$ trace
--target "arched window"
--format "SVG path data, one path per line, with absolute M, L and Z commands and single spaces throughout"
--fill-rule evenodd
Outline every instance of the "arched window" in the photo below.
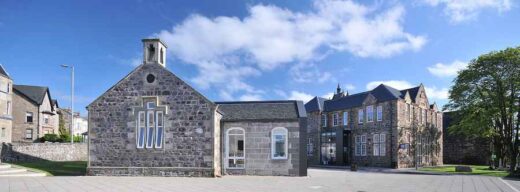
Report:
M 162 47 L 160 50 L 160 63 L 163 64 L 164 64 L 164 53 Z
M 286 128 L 280 127 L 275 127 L 271 132 L 271 155 L 272 159 L 287 159 L 288 155 L 288 132 Z
M 226 144 L 225 149 L 226 159 L 226 163 L 225 161 L 226 168 L 235 169 L 240 169 L 244 168 L 245 160 L 245 132 L 243 128 L 231 128 L 226 131 Z

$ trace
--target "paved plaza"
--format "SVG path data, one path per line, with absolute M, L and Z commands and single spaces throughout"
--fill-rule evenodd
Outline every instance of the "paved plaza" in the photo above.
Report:
M 497 177 L 448 175 L 422 175 L 387 173 L 359 172 L 352 172 L 345 170 L 309 169 L 309 177 L 273 177 L 251 176 L 228 176 L 220 178 L 196 178 L 154 177 L 8 177 L 0 178 L 0 191 L 46 191 L 50 192 L 69 191 L 79 192 L 84 191 L 174 191 L 180 191 L 184 192 L 199 191 L 211 192 L 216 191 L 228 192 L 243 191 L 259 192 L 284 191 L 295 191 L 299 192 L 310 191 L 373 192 L 389 192 L 393 191 L 406 192 L 416 192 L 420 191 L 433 192 L 519 192 L 520 181 L 503 180 Z

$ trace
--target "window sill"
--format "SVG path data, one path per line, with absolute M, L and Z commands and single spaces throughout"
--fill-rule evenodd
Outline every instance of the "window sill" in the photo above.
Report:
M 286 157 L 281 158 L 277 157 L 279 158 L 273 157 L 270 158 L 273 160 L 288 160 L 288 158 Z
M 226 167 L 226 169 L 237 170 L 242 170 L 246 168 L 244 167 Z

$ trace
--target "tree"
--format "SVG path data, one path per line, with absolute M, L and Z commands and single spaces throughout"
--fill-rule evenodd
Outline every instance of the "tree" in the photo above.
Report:
M 484 136 L 490 139 L 495 149 L 495 153 L 498 159 L 504 163 L 509 163 L 511 172 L 515 171 L 519 144 L 518 135 L 520 116 L 519 112 L 520 108 L 520 47 L 516 48 L 511 48 L 482 55 L 470 62 L 467 68 L 459 72 L 449 93 L 450 102 L 444 108 L 448 110 L 458 110 L 461 114 L 459 122 L 449 128 L 450 130 L 464 133 L 468 135 L 473 135 Z

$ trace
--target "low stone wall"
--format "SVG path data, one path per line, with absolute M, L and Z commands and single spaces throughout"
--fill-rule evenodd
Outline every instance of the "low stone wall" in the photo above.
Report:
M 73 144 L 67 143 L 13 143 L 7 144 L 3 143 L 2 146 L 0 156 L 1 161 L 6 162 L 30 162 L 46 160 L 51 161 L 88 161 L 87 150 L 87 143 L 77 143 Z

